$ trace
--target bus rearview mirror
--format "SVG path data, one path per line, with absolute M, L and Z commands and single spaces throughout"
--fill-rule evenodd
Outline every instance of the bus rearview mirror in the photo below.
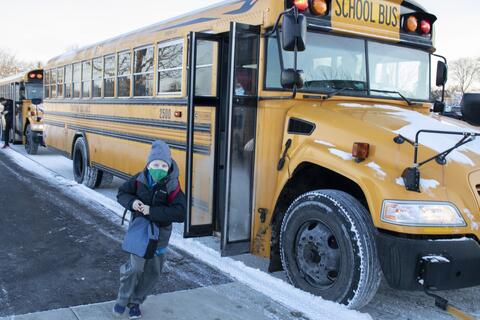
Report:
M 440 87 L 441 86 L 445 86 L 448 79 L 448 68 L 446 64 L 442 61 L 438 61 L 437 66 L 436 82 L 436 86 Z
M 301 14 L 297 16 L 293 13 L 284 14 L 284 18 L 282 26 L 282 37 L 283 49 L 286 51 L 304 51 L 306 47 L 307 21 L 305 15 Z
M 303 72 L 302 70 L 286 69 L 287 70 L 282 70 L 281 75 L 281 84 L 284 89 L 291 89 L 295 88 L 300 89 L 304 86 Z

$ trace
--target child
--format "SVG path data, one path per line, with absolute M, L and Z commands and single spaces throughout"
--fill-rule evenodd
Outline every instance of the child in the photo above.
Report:
M 172 230 L 172 223 L 183 223 L 186 209 L 186 198 L 180 187 L 178 179 L 179 173 L 178 166 L 172 158 L 168 145 L 162 141 L 154 141 L 145 170 L 137 174 L 120 187 L 117 197 L 119 203 L 124 207 L 132 212 L 132 220 L 140 216 L 145 216 L 159 227 L 160 233 L 157 250 L 154 257 L 148 260 L 130 253 L 128 261 L 120 267 L 120 287 L 117 300 L 113 309 L 114 315 L 121 316 L 129 306 L 129 319 L 136 319 L 141 317 L 140 306 L 153 289 L 160 275 L 164 262 L 164 255 Z

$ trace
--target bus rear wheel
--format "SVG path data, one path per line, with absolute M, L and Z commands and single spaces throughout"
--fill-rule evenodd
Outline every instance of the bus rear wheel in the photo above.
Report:
M 280 238 L 282 264 L 291 283 L 301 289 L 326 299 L 346 305 L 353 309 L 358 309 L 369 303 L 378 289 L 381 277 L 373 228 L 368 212 L 360 202 L 348 194 L 337 190 L 321 190 L 307 193 L 297 198 L 287 211 L 282 224 Z
M 98 169 L 90 166 L 88 162 L 88 151 L 86 143 L 84 138 L 80 136 L 76 141 L 74 145 L 72 157 L 73 163 L 73 168 L 74 178 L 77 183 L 83 184 L 88 187 L 93 189 L 97 187 L 101 184 L 102 175 Z
M 35 155 L 38 154 L 39 143 L 37 143 L 34 141 L 33 132 L 32 132 L 30 124 L 28 124 L 26 128 L 25 135 L 25 148 L 27 153 L 31 155 Z

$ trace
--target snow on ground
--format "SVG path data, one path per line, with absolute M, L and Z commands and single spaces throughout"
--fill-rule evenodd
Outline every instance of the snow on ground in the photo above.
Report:
M 291 310 L 301 311 L 307 317 L 311 319 L 343 319 L 347 320 L 354 319 L 372 319 L 369 315 L 348 309 L 344 306 L 327 301 L 296 288 L 284 281 L 259 270 L 246 265 L 242 262 L 229 258 L 222 258 L 219 252 L 210 248 L 196 240 L 183 238 L 179 232 L 173 232 L 170 242 L 173 246 L 187 252 L 196 258 L 224 272 L 240 282 L 280 303 Z M 14 161 L 22 167 L 41 177 L 53 185 L 57 186 L 67 195 L 74 198 L 83 203 L 97 207 L 99 205 L 113 212 L 119 216 L 123 215 L 124 210 L 117 202 L 106 196 L 77 183 L 67 178 L 12 150 L 6 149 L 5 153 Z M 65 160 L 60 157 L 49 161 L 61 161 Z M 113 222 L 119 223 L 118 217 L 112 217 Z
M 212 266 L 221 270 L 226 267 L 232 273 L 239 271 L 237 275 L 247 282 L 256 282 L 252 284 L 258 290 L 269 294 L 273 291 L 277 299 L 292 299 L 286 307 L 304 311 L 304 304 L 301 296 L 297 296 L 295 289 L 288 285 L 284 272 L 268 273 L 268 259 L 246 254 L 232 258 L 219 258 L 219 239 L 215 237 L 206 237 L 193 240 L 186 240 L 182 239 L 183 226 L 175 223 L 172 241 L 175 247 L 180 245 L 182 249 L 195 255 L 201 260 L 211 264 L 220 263 Z M 391 289 L 383 280 L 379 290 L 371 303 L 360 311 L 369 314 L 373 319 L 392 320 L 418 320 L 423 319 L 450 320 L 454 318 L 434 306 L 434 301 L 422 292 L 413 292 Z M 20 162 L 24 156 L 32 159 L 36 162 L 23 162 L 22 166 L 26 166 L 31 171 L 35 171 L 40 163 L 54 177 L 64 178 L 72 187 L 61 186 L 65 190 L 71 189 L 74 196 L 78 186 L 92 196 L 80 197 L 85 201 L 99 207 L 98 201 L 103 202 L 100 198 L 104 195 L 105 205 L 109 199 L 111 205 L 121 210 L 114 200 L 119 185 L 121 180 L 115 181 L 112 188 L 92 190 L 76 184 L 66 178 L 72 177 L 72 164 L 70 160 L 45 149 L 41 148 L 38 156 L 26 155 L 22 146 L 13 146 L 14 149 L 23 154 L 23 156 L 18 155 Z M 441 292 L 440 295 L 448 299 L 457 307 L 480 320 L 480 287 Z M 337 315 L 337 305 L 323 302 L 319 303 L 320 316 L 314 315 L 313 319 L 321 317 L 326 307 L 332 317 L 326 316 L 322 319 L 341 319 Z M 340 307 L 343 312 L 347 312 L 349 319 L 364 319 L 365 315 L 348 313 L 345 308 Z M 115 223 L 119 223 L 120 217 L 109 214 L 109 216 Z M 285 288 L 286 284 L 288 289 L 286 296 L 278 297 Z M 310 308 L 306 302 L 306 311 L 311 312 L 314 307 Z M 279 284 L 274 279 L 279 279 L 284 282 Z M 56 178 L 51 181 L 58 184 Z M 247 272 L 242 271 L 248 266 Z M 265 286 L 261 286 L 265 280 Z M 0 292 L 0 300 L 3 293 Z M 92 201 L 92 197 L 97 201 Z M 237 264 L 240 260 L 242 264 Z M 275 287 L 271 287 L 274 282 Z M 291 291 L 292 295 L 287 294 Z

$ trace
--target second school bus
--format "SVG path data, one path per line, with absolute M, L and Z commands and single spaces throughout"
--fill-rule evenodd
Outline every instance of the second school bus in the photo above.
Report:
M 480 284 L 477 271 L 480 267 L 480 147 L 475 126 L 440 116 L 441 102 L 431 102 L 431 70 L 436 17 L 413 1 L 387 0 L 353 1 L 327 0 L 299 1 L 248 0 L 225 2 L 59 56 L 48 63 L 45 106 L 46 140 L 49 146 L 60 150 L 72 158 L 75 179 L 93 188 L 114 175 L 125 178 L 143 169 L 152 142 L 160 138 L 167 142 L 182 170 L 181 179 L 189 201 L 185 237 L 207 236 L 220 231 L 222 255 L 230 255 L 248 252 L 270 259 L 270 271 L 284 269 L 293 285 L 322 297 L 358 308 L 368 303 L 376 292 L 382 271 L 391 287 L 412 290 L 454 289 Z M 446 78 L 445 64 L 439 62 L 436 85 L 444 85 Z
M 43 145 L 43 111 L 42 107 L 43 95 L 43 69 L 38 69 L 19 73 L 6 78 L 0 79 L 0 97 L 11 100 L 15 107 L 14 111 L 12 127 L 10 137 L 13 143 L 23 143 L 28 154 L 37 154 L 39 146 Z

